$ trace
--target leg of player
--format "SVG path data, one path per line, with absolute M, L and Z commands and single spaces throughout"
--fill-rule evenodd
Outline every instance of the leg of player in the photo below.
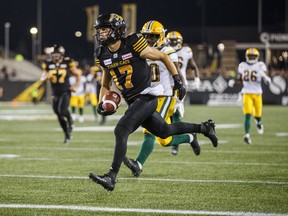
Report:
M 141 149 L 136 160 L 129 158 L 125 156 L 123 163 L 130 169 L 132 173 L 135 177 L 139 177 L 142 171 L 143 171 L 142 168 L 145 162 L 154 149 L 155 140 L 155 136 L 153 134 L 145 133 L 144 136 L 144 141 L 141 147 Z M 183 144 L 184 143 L 190 143 L 195 155 L 199 155 L 201 150 L 199 144 L 197 140 L 197 136 L 195 133 L 194 135 L 190 134 L 184 134 L 180 135 L 174 135 L 169 137 L 165 139 L 161 139 L 157 138 L 157 143 L 164 147 Z
M 252 95 L 248 94 L 243 94 L 242 99 L 243 106 L 242 107 L 244 115 L 244 130 L 245 134 L 243 138 L 244 142 L 248 144 L 252 144 L 252 140 L 250 134 L 250 123 L 251 115 L 253 111 L 253 102 Z
M 243 140 L 244 138 L 244 142 L 248 143 L 246 144 L 251 144 L 252 142 L 249 131 L 250 131 L 250 124 L 251 114 L 246 114 L 245 117 L 244 126 L 245 134 Z
M 264 132 L 264 127 L 261 120 L 262 112 L 262 96 L 261 94 L 257 94 L 256 96 L 255 94 L 255 98 L 254 107 L 255 107 L 254 112 L 254 116 L 257 130 L 258 134 L 262 135 Z
M 264 134 L 264 127 L 261 120 L 261 117 L 254 117 L 255 119 L 256 128 L 259 135 L 260 133 L 260 135 Z
M 63 129 L 65 134 L 64 144 L 65 143 L 69 143 L 71 139 L 71 133 L 74 127 L 73 120 L 69 111 L 70 94 L 63 94 L 60 99 L 60 105 L 59 103 L 60 111 L 61 116 L 63 116 L 65 123 L 65 125 Z
M 102 186 L 107 190 L 112 191 L 115 187 L 117 174 L 123 161 L 126 154 L 127 148 L 127 142 L 129 134 L 133 132 L 141 125 L 146 128 L 155 135 L 162 138 L 166 138 L 173 135 L 177 134 L 190 133 L 194 132 L 197 133 L 201 133 L 210 139 L 214 147 L 217 147 L 218 143 L 218 139 L 215 132 L 215 123 L 211 120 L 209 120 L 200 124 L 196 124 L 181 122 L 175 123 L 168 125 L 161 116 L 156 110 L 157 105 L 158 101 L 155 97 L 147 95 L 142 95 L 133 101 L 133 105 L 130 104 L 123 117 L 119 121 L 116 126 L 114 132 L 116 140 L 113 161 L 109 172 L 102 176 L 91 173 L 88 175 L 91 179 Z
M 171 118 L 171 121 L 174 122 L 180 122 L 181 120 L 181 115 L 178 109 L 176 109 L 176 110 L 173 114 Z M 172 145 L 171 150 L 171 154 L 173 155 L 177 155 L 179 150 L 179 145 Z

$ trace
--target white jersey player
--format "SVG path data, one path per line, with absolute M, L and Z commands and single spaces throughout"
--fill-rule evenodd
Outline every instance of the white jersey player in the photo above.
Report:
M 87 80 L 85 76 L 81 75 L 80 82 L 80 84 L 76 91 L 71 93 L 70 104 L 72 112 L 72 117 L 74 121 L 76 118 L 76 108 L 80 109 L 79 110 L 79 116 L 78 121 L 80 122 L 84 122 L 84 115 L 83 117 L 85 102 L 85 87 Z M 76 77 L 75 76 L 71 76 L 70 78 L 69 76 L 69 82 L 72 87 L 76 81 Z
M 171 31 L 166 36 L 168 44 L 176 50 L 178 55 L 178 62 L 181 73 L 184 79 L 183 80 L 184 83 L 187 87 L 187 83 L 186 70 L 190 67 L 194 72 L 194 85 L 196 89 L 199 89 L 200 85 L 199 71 L 197 66 L 194 60 L 193 55 L 192 49 L 188 46 L 183 46 L 183 38 L 181 34 L 179 32 L 175 31 Z M 184 117 L 184 102 L 178 100 L 175 107 L 175 111 L 173 117 L 174 121 L 176 122 L 182 120 L 180 119 Z M 178 152 L 178 146 L 173 146 L 171 152 L 171 154 L 176 155 Z
M 187 45 L 183 45 L 183 38 L 181 34 L 179 32 L 175 31 L 171 31 L 166 36 L 168 44 L 177 51 L 178 57 L 178 62 L 182 75 L 185 79 L 184 81 L 187 86 L 186 70 L 190 67 L 190 68 L 195 71 L 194 78 L 194 84 L 197 90 L 199 88 L 200 84 L 199 74 L 199 70 L 194 60 L 193 55 L 192 49 L 188 46 Z
M 164 90 L 162 94 L 157 97 L 158 101 L 157 112 L 159 112 L 165 121 L 169 124 L 171 123 L 171 118 L 175 109 L 176 99 L 173 95 L 174 94 L 173 90 L 174 80 L 176 75 L 180 79 L 177 74 L 172 77 L 169 71 L 164 64 L 160 61 L 153 61 L 147 59 L 147 64 L 148 62 L 150 68 L 151 74 L 152 87 L 159 86 L 157 85 L 163 86 Z M 195 155 L 200 155 L 200 148 L 199 144 L 197 140 L 192 134 L 188 134 L 174 135 L 167 138 L 163 139 L 156 137 L 148 131 L 144 129 L 144 141 L 142 145 L 141 149 L 136 160 L 125 158 L 123 162 L 132 172 L 133 175 L 138 176 L 141 174 L 142 166 L 148 157 L 152 152 L 154 144 L 156 138 L 157 143 L 164 147 L 177 145 L 184 143 L 190 143 Z M 160 22 L 151 20 L 153 21 L 146 22 L 143 27 L 141 32 L 145 38 L 149 46 L 154 47 L 161 51 L 169 56 L 174 63 L 177 68 L 178 66 L 178 57 L 176 51 L 172 47 L 168 46 L 164 46 L 165 30 L 163 26 Z M 133 169 L 136 165 L 138 172 Z
M 248 62 L 241 62 L 238 67 L 238 72 L 239 74 L 242 78 L 243 87 L 241 93 L 252 94 L 262 94 L 262 89 L 261 82 L 262 78 L 268 76 L 266 75 L 267 69 L 266 65 L 264 62 L 260 61 L 253 64 L 249 64 Z
M 71 93 L 71 95 L 76 96 L 80 96 L 85 95 L 85 87 L 87 80 L 85 76 L 81 75 L 80 83 L 79 86 L 76 91 Z M 75 85 L 76 81 L 76 77 L 75 76 L 71 76 L 70 78 L 69 76 L 69 82 L 71 86 Z

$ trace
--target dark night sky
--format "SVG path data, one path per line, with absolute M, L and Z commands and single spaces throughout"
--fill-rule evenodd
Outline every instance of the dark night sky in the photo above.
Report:
M 87 43 L 85 38 L 86 26 L 86 16 L 85 7 L 98 4 L 100 8 L 100 13 L 111 12 L 122 13 L 122 3 L 138 3 L 137 20 L 137 30 L 140 30 L 142 26 L 146 21 L 154 19 L 159 21 L 169 30 L 184 30 L 193 36 L 193 32 L 189 32 L 189 28 L 196 28 L 201 26 L 201 0 L 141 0 L 137 1 L 111 0 L 42 0 L 43 11 L 42 14 L 42 47 L 48 46 L 57 43 L 61 44 L 65 47 L 68 54 L 72 54 L 76 58 L 81 58 L 84 56 L 93 56 L 93 44 Z M 11 22 L 10 35 L 10 46 L 11 50 L 22 53 L 27 57 L 31 56 L 31 36 L 29 31 L 32 26 L 36 26 L 37 22 L 37 0 L 6 0 L 1 2 L 0 25 L 0 46 L 4 46 L 4 22 Z M 206 20 L 205 24 L 207 27 L 242 26 L 257 26 L 257 10 L 258 0 L 206 0 Z M 285 28 L 285 1 L 288 5 L 288 0 L 263 0 L 263 29 L 266 26 L 274 26 L 276 30 L 284 32 Z M 73 33 L 78 30 L 84 33 L 83 38 L 76 38 Z M 186 42 L 198 43 L 199 41 L 192 39 Z M 186 35 L 183 35 L 185 40 Z

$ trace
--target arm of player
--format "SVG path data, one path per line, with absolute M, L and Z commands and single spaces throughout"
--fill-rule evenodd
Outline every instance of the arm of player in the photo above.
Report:
M 181 82 L 182 80 L 183 86 L 185 82 L 184 77 L 180 69 L 179 63 L 177 62 L 173 62 L 176 68 L 177 68 L 178 74 L 180 78 Z
M 271 81 L 271 79 L 267 74 L 263 72 L 261 75 L 264 80 L 264 82 L 268 85 L 270 85 Z
M 171 74 L 174 80 L 174 89 L 177 89 L 179 92 L 179 99 L 181 100 L 185 97 L 186 93 L 186 90 L 181 80 L 180 79 L 177 69 L 175 65 L 169 57 L 165 54 L 153 47 L 148 46 L 140 53 L 140 57 L 143 58 L 154 60 L 159 60 L 163 62 L 168 70 Z
M 236 79 L 231 79 L 228 81 L 228 85 L 231 89 L 232 88 L 236 85 L 238 85 L 242 83 L 242 76 L 239 72 Z
M 45 88 L 45 85 L 44 85 L 46 82 L 50 77 L 49 72 L 45 70 L 44 69 L 39 80 L 40 83 L 37 89 L 39 90 L 42 86 L 43 87 Z
M 40 78 L 40 80 L 42 83 L 46 82 L 49 78 L 49 73 L 45 70 L 44 69 Z
M 201 85 L 200 79 L 200 75 L 199 70 L 196 63 L 193 58 L 193 57 L 189 59 L 188 63 L 188 67 L 189 67 L 193 70 L 194 76 L 194 83 L 197 90 L 200 88 L 200 83 Z
M 168 69 L 172 76 L 177 75 L 178 75 L 178 73 L 177 69 L 171 59 L 165 54 L 161 52 L 157 49 L 153 47 L 148 46 L 140 53 L 140 57 L 142 58 L 154 60 L 158 60 L 162 61 L 165 65 L 167 69 Z

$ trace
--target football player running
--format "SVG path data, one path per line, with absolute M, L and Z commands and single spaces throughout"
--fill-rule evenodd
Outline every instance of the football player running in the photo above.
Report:
M 177 31 L 172 31 L 167 34 L 166 38 L 167 42 L 171 47 L 175 49 L 178 55 L 178 64 L 181 71 L 182 76 L 183 74 L 184 85 L 187 86 L 187 82 L 186 73 L 187 68 L 191 68 L 194 73 L 194 88 L 199 90 L 200 84 L 199 71 L 196 62 L 194 61 L 192 49 L 188 46 L 187 45 L 183 45 L 183 38 L 181 34 Z M 178 99 L 175 107 L 175 111 L 172 118 L 172 122 L 179 122 L 184 116 L 184 100 L 185 99 L 181 100 Z M 178 145 L 173 145 L 171 149 L 171 154 L 173 155 L 177 155 L 178 153 Z M 196 133 L 192 135 L 197 139 L 197 137 Z
M 76 91 L 79 85 L 81 75 L 79 70 L 76 66 L 75 61 L 69 58 L 64 56 L 65 52 L 64 47 L 56 44 L 50 47 L 49 55 L 46 61 L 42 65 L 43 72 L 40 79 L 42 83 L 50 80 L 52 91 L 52 105 L 54 112 L 57 116 L 61 127 L 65 135 L 64 142 L 65 144 L 70 142 L 72 129 L 73 129 L 73 121 L 71 115 L 69 111 L 69 104 L 71 95 L 71 91 Z M 69 78 L 70 72 L 77 77 L 76 82 L 74 86 L 70 86 L 69 82 Z
M 109 172 L 103 175 L 96 175 L 90 172 L 89 177 L 94 181 L 109 191 L 113 191 L 115 187 L 117 175 L 127 151 L 127 142 L 129 135 L 135 131 L 139 126 L 143 126 L 153 134 L 162 138 L 166 138 L 171 135 L 196 132 L 202 133 L 210 139 L 214 146 L 218 146 L 218 139 L 216 135 L 213 123 L 208 121 L 200 124 L 196 124 L 180 122 L 171 124 L 167 124 L 161 116 L 156 110 L 158 101 L 156 96 L 163 94 L 163 85 L 151 86 L 151 73 L 148 65 L 146 59 L 157 60 L 162 61 L 173 76 L 174 86 L 179 92 L 179 98 L 182 100 L 186 93 L 186 91 L 179 77 L 176 67 L 167 55 L 148 45 L 144 37 L 140 34 L 132 34 L 125 37 L 126 25 L 122 17 L 114 13 L 106 13 L 99 16 L 96 21 L 94 26 L 96 29 L 96 39 L 95 62 L 102 67 L 103 74 L 100 92 L 100 101 L 103 97 L 110 89 L 110 81 L 112 80 L 124 99 L 129 106 L 114 128 L 115 142 L 114 156 Z M 104 110 L 102 106 L 103 102 L 101 100 L 96 111 L 102 115 L 110 115 L 116 112 Z
M 171 124 L 171 118 L 174 112 L 176 102 L 177 98 L 173 96 L 173 90 L 174 82 L 171 74 L 162 62 L 158 60 L 151 60 L 147 59 L 147 62 L 150 68 L 151 74 L 151 86 L 154 86 L 160 84 L 164 87 L 164 91 L 162 95 L 157 97 L 158 101 L 157 111 L 168 124 Z M 147 42 L 150 47 L 154 47 L 163 53 L 168 55 L 171 60 L 175 65 L 176 68 L 178 68 L 178 56 L 175 50 L 171 47 L 164 44 L 165 34 L 165 30 L 163 26 L 160 22 L 152 20 L 145 23 L 141 31 Z M 142 167 L 146 160 L 152 152 L 154 147 L 155 140 L 155 136 L 145 129 L 144 130 L 144 141 L 142 145 L 141 149 L 136 160 L 129 158 L 125 157 L 123 162 L 132 172 L 134 176 L 138 177 L 142 171 Z M 195 155 L 200 155 L 200 147 L 197 141 L 196 137 L 191 134 L 182 134 L 180 135 L 176 135 L 170 136 L 166 139 L 156 138 L 157 143 L 164 147 L 178 145 L 182 143 L 190 143 Z M 179 75 L 182 73 L 178 70 Z
M 245 134 L 243 138 L 247 144 L 251 144 L 252 140 L 250 134 L 250 123 L 251 115 L 253 115 L 256 123 L 257 131 L 260 135 L 264 133 L 264 127 L 262 121 L 262 93 L 261 80 L 263 79 L 265 83 L 270 84 L 271 78 L 266 74 L 267 70 L 266 64 L 262 61 L 258 61 L 259 57 L 259 50 L 255 48 L 248 48 L 245 54 L 246 62 L 241 62 L 238 67 L 238 76 L 236 82 L 238 83 L 242 83 L 243 87 L 241 91 L 242 95 L 242 102 L 243 106 L 242 106 L 244 117 L 244 128 Z M 229 80 L 228 85 L 231 87 L 233 87 L 235 83 L 235 80 Z

